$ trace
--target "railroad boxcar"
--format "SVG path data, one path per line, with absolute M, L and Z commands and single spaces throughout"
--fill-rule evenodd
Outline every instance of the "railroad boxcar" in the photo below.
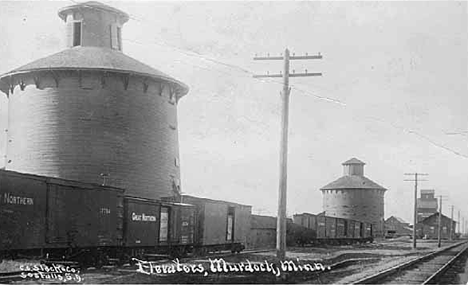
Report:
M 317 239 L 325 239 L 327 238 L 326 233 L 326 217 L 323 215 L 317 215 L 317 222 L 316 227 L 317 235 Z
M 28 250 L 39 250 L 50 254 L 61 253 L 60 249 L 86 249 L 97 247 L 121 246 L 123 237 L 121 218 L 123 210 L 123 194 L 124 190 L 116 188 L 52 178 L 1 170 L 0 175 L 0 233 L 0 252 L 14 252 Z
M 247 238 L 250 230 L 251 218 L 251 206 L 243 205 L 225 201 L 203 198 L 187 195 L 182 195 L 182 201 L 195 206 L 196 210 L 196 227 L 194 235 L 194 246 L 197 251 L 206 252 L 212 251 L 229 250 L 235 252 L 239 252 L 244 249 L 247 242 Z
M 363 236 L 365 239 L 369 239 L 373 237 L 373 229 L 372 224 L 368 223 L 364 223 L 364 234 Z
M 127 256 L 144 258 L 146 256 L 165 254 L 176 255 L 183 255 L 192 250 L 194 234 L 195 210 L 194 206 L 186 204 L 165 202 L 154 200 L 135 197 L 125 197 L 124 208 L 125 215 L 124 222 L 124 244 Z
M 355 231 L 354 233 L 355 225 L 357 222 L 353 220 L 348 220 L 347 236 L 350 238 L 354 238 L 359 236 L 355 236 Z
M 356 221 L 355 224 L 354 233 L 354 237 L 359 238 L 362 236 L 362 222 L 360 222 Z
M 313 230 L 316 230 L 317 222 L 317 216 L 312 214 L 306 213 L 302 213 L 304 214 L 295 214 L 293 217 L 293 222 L 300 225 Z
M 373 241 L 373 233 L 371 224 L 349 219 L 325 216 L 323 213 L 315 215 L 308 213 L 294 215 L 294 222 L 297 224 L 314 230 L 314 234 L 315 236 L 310 243 L 313 244 L 346 244 L 359 243 Z
M 336 237 L 336 223 L 337 219 L 335 217 L 331 217 L 325 216 L 325 237 L 331 240 L 335 239 Z
M 112 187 L 0 170 L 0 254 L 14 257 L 19 253 L 46 257 L 50 260 L 63 259 L 76 261 L 83 265 L 91 265 L 100 266 L 106 264 L 111 257 L 122 261 L 135 256 L 141 257 L 145 254 L 163 254 L 180 255 L 193 250 L 195 223 L 195 207 L 191 205 L 124 196 L 124 190 Z
M 276 230 L 277 224 L 276 217 L 257 215 L 251 214 L 251 223 L 250 230 L 248 236 L 247 248 L 252 249 L 257 249 L 274 248 L 276 245 Z
M 336 218 L 336 238 L 339 239 L 343 239 L 347 238 L 347 221 L 346 219 Z

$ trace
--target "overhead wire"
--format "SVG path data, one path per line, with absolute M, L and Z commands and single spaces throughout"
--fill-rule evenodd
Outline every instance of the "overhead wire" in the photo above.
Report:
M 253 72 L 245 68 L 235 64 L 229 63 L 189 50 L 172 45 L 169 44 L 162 40 L 160 42 L 152 41 L 145 43 L 129 39 L 123 39 L 124 41 L 128 41 L 137 44 L 144 45 L 149 44 L 167 48 L 172 50 L 176 50 L 183 54 L 193 57 L 199 58 L 213 63 L 239 71 L 250 76 L 256 75 Z M 393 128 L 418 137 L 422 140 L 427 142 L 434 146 L 466 159 L 468 159 L 468 155 L 462 153 L 444 145 L 436 142 L 420 132 L 395 125 L 395 124 L 382 119 L 369 116 L 360 116 L 362 117 L 380 122 L 392 127 Z M 335 104 L 344 107 L 348 107 L 347 103 L 337 99 L 325 96 L 321 96 L 298 87 L 291 83 L 291 89 L 303 94 L 311 95 L 317 99 Z M 189 62 L 188 65 L 207 70 L 213 70 L 217 72 L 232 76 L 233 72 L 225 72 L 218 69 L 211 69 L 197 65 Z M 269 78 L 253 78 L 259 81 L 266 83 L 283 84 L 282 80 L 277 80 Z M 137 17 L 128 13 L 130 19 L 132 19 L 140 23 L 149 22 L 149 20 L 139 16 Z M 68 0 L 76 4 L 84 4 L 73 0 Z M 462 132 L 458 135 L 466 135 L 466 132 Z M 94 8 L 91 5 L 87 7 Z

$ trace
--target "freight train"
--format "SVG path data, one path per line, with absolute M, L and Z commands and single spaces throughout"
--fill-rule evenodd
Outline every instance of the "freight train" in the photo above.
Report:
M 109 263 L 128 263 L 134 257 L 147 260 L 164 256 L 183 256 L 187 254 L 205 254 L 209 252 L 223 251 L 240 252 L 259 230 L 271 231 L 264 237 L 276 239 L 276 228 L 270 225 L 262 229 L 261 220 L 254 230 L 252 224 L 251 206 L 185 195 L 179 195 L 154 200 L 126 195 L 125 189 L 3 170 L 0 170 L 0 257 L 7 256 L 14 258 L 19 255 L 34 256 L 52 261 L 63 260 L 78 262 L 82 265 L 99 267 Z M 287 245 L 347 244 L 369 242 L 373 242 L 373 231 L 371 223 L 304 213 L 295 215 L 293 220 L 287 223 Z M 275 240 L 270 240 L 268 245 L 275 244 Z M 270 221 L 277 218 L 268 217 Z
M 373 242 L 373 227 L 371 223 L 364 222 L 348 219 L 326 216 L 323 213 L 316 215 L 308 213 L 303 213 L 301 214 L 295 214 L 293 218 L 294 224 L 298 225 L 303 228 L 297 228 L 291 231 L 291 235 L 294 235 L 290 239 L 295 240 L 297 244 L 304 245 L 308 244 L 315 245 L 327 244 L 336 245 Z
M 237 252 L 243 251 L 249 225 L 251 207 L 232 203 L 191 197 L 187 198 L 192 204 L 176 202 L 170 199 L 154 200 L 126 196 L 123 189 L 60 179 L 0 170 L 0 255 L 13 257 L 23 255 L 46 257 L 50 260 L 62 259 L 78 262 L 83 265 L 99 267 L 112 261 L 127 262 L 133 257 L 150 259 L 163 255 L 178 256 L 193 252 L 204 252 L 226 250 Z

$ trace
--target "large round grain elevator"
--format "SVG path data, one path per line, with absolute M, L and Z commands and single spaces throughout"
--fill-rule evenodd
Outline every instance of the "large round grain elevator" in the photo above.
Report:
M 384 196 L 386 189 L 364 176 L 364 165 L 365 163 L 355 158 L 353 158 L 343 163 L 344 171 L 344 175 L 340 178 L 328 184 L 320 189 L 323 195 L 323 207 L 325 215 L 373 223 L 374 235 L 379 237 L 383 235 L 384 209 Z
M 186 85 L 155 69 L 122 53 L 122 25 L 130 19 L 127 14 L 112 7 L 96 2 L 87 2 L 63 8 L 59 12 L 59 17 L 65 22 L 67 49 L 23 66 L 0 76 L 0 90 L 8 95 L 9 107 L 6 155 L 6 169 L 21 172 L 101 184 L 125 188 L 130 195 L 151 198 L 170 196 L 179 190 L 180 178 L 177 126 L 177 104 L 180 98 L 189 91 Z

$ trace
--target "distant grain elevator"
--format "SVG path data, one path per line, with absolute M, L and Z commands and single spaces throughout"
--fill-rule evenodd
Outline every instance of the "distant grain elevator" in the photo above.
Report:
M 21 172 L 126 188 L 129 195 L 151 198 L 172 195 L 180 190 L 180 178 L 177 121 L 177 104 L 180 98 L 188 92 L 187 86 L 163 73 L 122 53 L 122 26 L 130 19 L 127 14 L 112 7 L 96 2 L 86 2 L 63 8 L 57 14 L 65 22 L 67 48 L 63 51 L 35 61 L 0 76 L 0 90 L 8 96 L 9 106 L 6 155 L 6 169 Z
M 374 182 L 364 176 L 364 167 L 365 163 L 355 158 L 352 158 L 342 164 L 344 168 L 344 176 L 332 182 L 321 188 L 323 195 L 323 206 L 325 215 L 368 222 L 373 224 L 374 235 L 378 237 L 383 236 L 384 226 L 384 194 L 386 189 Z
M 436 197 L 435 199 L 435 190 L 420 190 L 420 198 L 417 199 L 417 223 L 421 222 L 428 217 L 435 213 L 437 213 L 438 207 L 438 201 Z

